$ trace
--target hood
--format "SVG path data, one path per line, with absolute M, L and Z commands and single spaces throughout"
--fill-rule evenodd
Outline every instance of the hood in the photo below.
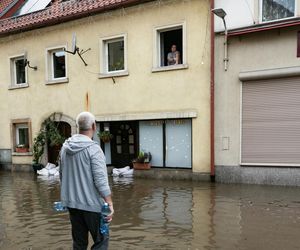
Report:
M 97 144 L 97 143 L 93 141 L 87 136 L 79 134 L 76 134 L 69 138 L 64 142 L 63 147 L 64 148 L 66 153 L 69 154 L 75 154 L 79 152 L 92 145 Z

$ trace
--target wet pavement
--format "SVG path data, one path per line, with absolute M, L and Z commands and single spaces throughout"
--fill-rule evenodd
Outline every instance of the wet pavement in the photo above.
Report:
M 300 249 L 300 188 L 271 186 L 243 185 L 230 185 L 201 182 L 154 180 L 146 179 L 111 179 L 115 211 L 114 221 L 111 225 L 111 234 L 110 249 L 256 249 Z M 52 210 L 52 202 L 59 200 L 59 182 L 57 178 L 38 177 L 30 173 L 14 173 L 2 171 L 0 175 L 0 249 L 71 249 L 71 239 L 68 213 L 57 213 Z

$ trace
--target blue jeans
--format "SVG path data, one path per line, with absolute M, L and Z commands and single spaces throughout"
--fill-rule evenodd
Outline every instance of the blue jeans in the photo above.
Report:
M 100 232 L 100 219 L 101 213 L 99 213 L 70 208 L 69 208 L 70 219 L 72 227 L 72 231 L 73 247 L 74 250 L 86 250 L 88 246 L 88 232 L 90 232 L 94 242 L 93 246 L 90 248 L 93 250 L 108 250 L 109 236 L 103 236 Z

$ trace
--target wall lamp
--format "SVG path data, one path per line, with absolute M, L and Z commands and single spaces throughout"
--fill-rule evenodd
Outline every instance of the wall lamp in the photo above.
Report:
M 228 55 L 228 32 L 225 19 L 226 13 L 222 8 L 216 8 L 211 10 L 215 15 L 222 19 L 224 26 L 225 30 L 224 45 L 224 70 L 227 71 L 228 65 L 228 60 L 229 62 Z

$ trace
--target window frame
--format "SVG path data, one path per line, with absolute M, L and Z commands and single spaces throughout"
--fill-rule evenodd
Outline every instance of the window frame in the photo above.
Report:
M 17 83 L 17 76 L 16 61 L 22 59 L 22 57 L 25 61 L 25 53 L 21 53 L 23 54 L 20 54 L 9 57 L 10 71 L 10 76 L 11 82 L 9 88 L 11 89 L 28 87 L 29 86 L 28 81 L 28 66 L 27 68 L 25 64 L 25 83 Z
M 11 120 L 11 145 L 12 155 L 32 155 L 32 136 L 31 121 L 29 118 L 25 118 L 23 119 L 15 119 Z M 18 134 L 18 129 L 20 128 L 28 128 L 28 147 L 29 151 L 25 153 L 20 153 L 16 152 L 16 146 L 17 146 L 19 141 Z
M 24 123 L 17 123 L 16 125 L 15 123 L 16 133 L 16 145 L 19 145 L 20 143 L 20 135 L 19 137 L 20 133 L 19 130 L 22 129 L 28 129 L 28 132 L 29 132 L 29 129 L 28 124 Z M 28 133 L 28 137 L 29 137 L 29 133 Z M 29 138 L 28 139 L 29 142 Z
M 68 76 L 68 60 L 67 54 L 65 51 L 67 50 L 67 46 L 65 45 L 60 45 L 62 46 L 58 46 L 49 48 L 46 49 L 46 84 L 66 83 L 69 81 Z M 65 60 L 65 77 L 61 77 L 55 78 L 54 75 L 54 65 L 53 54 L 56 52 L 60 52 L 58 51 L 62 51 L 64 52 Z
M 154 27 L 153 34 L 153 42 L 154 46 L 153 59 L 153 65 L 152 72 L 157 72 L 173 70 L 184 69 L 188 68 L 187 59 L 187 49 L 186 28 L 186 23 L 184 20 L 183 22 L 166 25 L 162 26 Z M 182 30 L 182 51 L 181 64 L 176 65 L 162 66 L 161 65 L 161 33 L 178 29 L 179 28 L 183 29 Z
M 294 6 L 295 10 L 294 12 L 294 16 L 290 17 L 289 17 L 278 19 L 271 20 L 267 21 L 263 21 L 263 1 L 265 0 L 259 0 L 259 19 L 260 23 L 268 23 L 277 22 L 279 21 L 292 19 L 296 17 L 297 11 L 297 0 L 294 0 Z
M 100 46 L 100 71 L 99 78 L 116 77 L 121 76 L 125 76 L 129 75 L 128 70 L 128 62 L 127 41 L 127 35 L 128 34 L 124 33 L 123 34 L 113 35 L 114 36 L 101 37 L 99 42 Z M 124 43 L 124 70 L 108 71 L 108 44 L 111 42 L 123 41 Z

